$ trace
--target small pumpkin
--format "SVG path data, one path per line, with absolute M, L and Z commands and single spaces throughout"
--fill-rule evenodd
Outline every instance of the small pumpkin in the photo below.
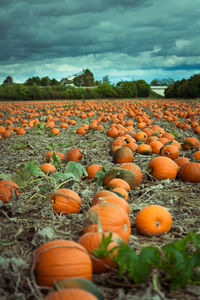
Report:
M 147 167 L 147 170 L 154 178 L 162 180 L 165 179 L 175 179 L 178 173 L 178 167 L 176 163 L 171 159 L 165 156 L 157 156 L 150 160 L 150 161 Z
M 135 221 L 136 228 L 141 234 L 149 236 L 158 236 L 168 232 L 171 228 L 172 224 L 172 217 L 168 210 L 164 207 L 159 205 L 149 205 L 140 210 L 140 211 L 137 215 Z
M 124 188 L 125 190 L 130 191 L 131 187 L 130 189 L 130 186 L 127 181 L 124 180 L 120 178 L 115 178 L 111 179 L 108 183 L 107 187 L 108 189 L 112 189 L 118 187 Z
M 67 162 L 69 161 L 73 161 L 78 162 L 83 156 L 83 152 L 82 154 L 79 148 L 74 148 L 72 149 L 71 150 L 67 152 L 66 156 L 66 160 Z
M 113 162 L 117 164 L 131 162 L 135 159 L 134 158 L 133 151 L 128 147 L 124 146 L 126 147 L 121 147 L 114 151 L 113 154 Z
M 112 188 L 112 192 L 113 192 L 120 196 L 121 197 L 122 196 L 127 202 L 129 198 L 129 195 L 127 191 L 125 191 L 127 190 L 121 187 L 117 187 L 113 189 Z
M 40 168 L 41 171 L 46 174 L 52 174 L 56 172 L 56 169 L 54 165 L 50 163 L 45 163 L 41 165 Z
M 86 170 L 88 174 L 88 178 L 90 179 L 94 178 L 96 174 L 99 170 L 103 170 L 103 167 L 98 164 L 92 164 L 88 166 Z
M 37 283 L 41 286 L 53 286 L 54 282 L 62 280 L 66 278 L 70 278 L 79 277 L 89 279 L 87 280 L 92 280 L 92 262 L 90 257 L 84 247 L 83 247 L 78 243 L 73 241 L 67 240 L 52 240 L 42 245 L 34 251 L 32 258 L 31 268 L 35 271 Z
M 64 160 L 64 155 L 65 157 L 64 153 L 59 152 L 49 151 L 46 155 L 46 161 L 48 164 L 51 160 L 54 152 L 55 154 L 55 155 L 59 157 L 61 159 L 59 160 Z
M 2 202 L 7 203 L 10 199 L 15 198 L 17 198 L 20 194 L 20 192 L 18 188 L 18 185 L 14 182 L 10 180 L 0 180 L 0 199 Z
M 68 214 L 73 213 L 77 213 L 80 211 L 81 205 L 81 199 L 78 194 L 74 191 L 70 189 L 62 188 L 64 189 L 59 189 L 53 193 L 50 197 L 50 201 L 52 202 L 53 210 L 58 213 Z

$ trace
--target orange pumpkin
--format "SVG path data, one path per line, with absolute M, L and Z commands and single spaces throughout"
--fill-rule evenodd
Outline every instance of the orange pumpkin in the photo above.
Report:
M 127 181 L 124 180 L 120 178 L 115 178 L 111 179 L 108 183 L 108 188 L 112 189 L 118 187 L 124 188 L 125 190 L 130 191 L 131 187 L 130 189 L 130 186 Z
M 107 203 L 105 202 L 93 206 L 90 208 L 86 214 L 85 218 L 83 231 L 86 232 L 97 232 L 101 231 L 113 232 L 117 233 L 125 242 L 128 242 L 130 235 L 131 232 L 130 221 L 127 213 L 118 206 L 111 203 Z
M 152 153 L 152 149 L 150 145 L 146 144 L 141 144 L 139 145 L 138 146 L 136 152 L 143 155 L 150 155 Z
M 172 217 L 168 210 L 164 207 L 159 205 L 149 205 L 140 210 L 140 211 L 137 215 L 135 221 L 136 228 L 141 234 L 149 236 L 158 236 L 162 234 L 166 233 L 171 229 L 172 223 Z
M 50 198 L 50 202 L 51 201 L 53 206 L 53 210 L 58 213 L 68 214 L 73 213 L 77 213 L 80 211 L 81 205 L 81 200 L 78 194 L 72 190 L 70 189 L 62 188 L 64 189 L 59 189 L 55 192 L 53 194 Z
M 113 154 L 113 162 L 117 164 L 118 163 L 125 163 L 132 162 L 134 159 L 133 151 L 130 148 L 126 147 L 120 147 L 120 148 L 114 151 Z
M 117 266 L 109 257 L 105 256 L 101 258 L 97 259 L 94 255 L 92 251 L 98 249 L 99 249 L 103 236 L 106 238 L 111 233 L 107 232 L 89 232 L 85 233 L 79 238 L 78 243 L 79 243 L 88 251 L 89 255 L 92 255 L 91 259 L 92 259 L 93 272 L 95 273 L 99 273 L 106 272 L 110 270 L 110 268 L 116 268 Z M 114 247 L 119 245 L 122 241 L 118 234 L 112 232 L 112 241 L 108 246 L 108 250 L 110 250 Z M 112 255 L 116 254 L 116 250 Z
M 92 279 L 92 262 L 86 250 L 80 244 L 73 241 L 67 240 L 52 240 L 42 245 L 34 251 L 32 258 L 32 267 L 35 271 L 37 283 L 41 286 L 53 286 L 54 281 L 59 281 L 68 278 L 80 277 L 90 280 Z
M 88 174 L 88 178 L 90 179 L 94 178 L 96 174 L 99 170 L 103 170 L 103 167 L 98 164 L 92 164 L 88 166 L 86 170 Z
M 68 152 L 66 155 L 66 159 L 67 163 L 69 161 L 73 161 L 78 162 L 83 156 L 83 154 L 81 153 L 79 148 L 74 148 L 69 151 Z
M 134 163 L 122 163 L 124 164 L 120 165 L 120 168 L 125 169 L 131 171 L 134 176 L 136 182 L 136 186 L 139 186 L 142 180 L 143 176 L 142 171 L 140 167 Z
M 182 165 L 181 164 L 179 171 L 178 176 L 181 180 L 188 181 L 194 183 L 200 183 L 200 163 L 196 162 L 188 162 Z
M 124 209 L 124 210 L 128 215 L 130 211 L 130 207 L 127 201 L 121 197 L 117 196 L 117 194 L 113 195 L 115 196 L 108 196 L 96 198 L 93 202 L 93 205 L 99 204 L 105 202 L 112 203 L 119 206 L 120 208 Z
M 56 169 L 54 165 L 50 163 L 45 163 L 40 166 L 40 170 L 46 174 L 51 174 L 57 171 L 56 170 Z
M 188 137 L 184 140 L 183 144 L 183 148 L 186 150 L 194 149 L 198 149 L 199 145 L 199 140 L 197 138 L 193 137 Z
M 172 160 L 176 160 L 174 159 L 178 158 L 179 154 L 179 149 L 174 145 L 170 144 L 168 145 L 164 145 L 161 149 L 160 153 L 163 157 L 164 156 L 171 158 Z
M 150 161 L 147 167 L 147 170 L 154 178 L 162 180 L 163 179 L 175 179 L 178 173 L 178 167 L 176 163 L 171 159 L 165 156 L 159 156 L 157 157 L 156 157 L 151 160 Z
M 6 203 L 13 197 L 17 198 L 20 194 L 20 191 L 18 189 L 18 185 L 14 182 L 10 180 L 0 180 L 0 200 Z

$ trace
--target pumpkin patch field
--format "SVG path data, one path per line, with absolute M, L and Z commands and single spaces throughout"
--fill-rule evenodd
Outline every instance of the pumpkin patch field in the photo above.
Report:
M 200 102 L 196 100 L 138 100 L 90 100 L 11 102 L 0 102 L 0 300 L 51 299 L 103 299 L 107 300 L 138 299 L 145 300 L 182 299 L 200 299 Z

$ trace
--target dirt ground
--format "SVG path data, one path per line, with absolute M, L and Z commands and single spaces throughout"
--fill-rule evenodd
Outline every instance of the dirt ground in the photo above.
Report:
M 93 195 L 102 188 L 98 186 L 96 182 L 85 177 L 78 181 L 71 180 L 62 187 L 71 188 L 78 193 L 82 200 L 81 210 L 78 214 L 64 215 L 59 215 L 52 211 L 52 205 L 49 201 L 49 195 L 55 185 L 50 181 L 42 181 L 37 179 L 32 181 L 20 172 L 22 187 L 20 188 L 21 194 L 18 199 L 13 199 L 4 205 L 0 200 L 0 300 L 7 300 L 41 299 L 50 291 L 46 288 L 41 288 L 36 283 L 34 274 L 30 269 L 32 254 L 35 249 L 46 241 L 53 239 L 69 239 L 76 242 L 82 233 L 84 215 L 90 207 Z M 141 184 L 130 192 L 129 202 L 131 209 L 130 217 L 131 223 L 131 237 L 129 243 L 134 249 L 139 250 L 148 245 L 154 245 L 161 246 L 175 239 L 183 238 L 190 230 L 200 233 L 200 184 L 189 183 L 178 180 L 153 180 L 146 175 L 146 168 L 149 160 L 156 155 L 147 156 L 134 153 L 134 162 L 143 170 L 143 179 Z M 103 124 L 106 130 L 102 131 L 89 130 L 84 136 L 75 134 L 77 128 L 86 121 L 76 116 L 77 124 L 63 131 L 57 136 L 49 136 L 48 132 L 30 129 L 26 135 L 14 135 L 7 139 L 0 139 L 0 179 L 3 174 L 11 175 L 23 168 L 23 164 L 33 160 L 40 165 L 45 162 L 45 156 L 50 147 L 59 152 L 67 151 L 75 147 L 79 147 L 84 155 L 80 163 L 86 168 L 90 163 L 96 163 L 108 167 L 114 166 L 110 150 L 113 139 L 106 136 L 105 132 L 108 127 L 109 123 Z M 108 300 L 137 299 L 143 300 L 176 299 L 187 300 L 200 299 L 200 286 L 190 286 L 170 292 L 162 286 L 158 292 L 154 291 L 151 277 L 147 283 L 140 285 L 135 285 L 124 278 L 120 278 L 117 272 L 110 272 L 93 276 L 93 281 Z M 170 232 L 159 237 L 145 237 L 136 232 L 134 220 L 139 210 L 149 204 L 159 204 L 166 207 L 172 215 L 173 223 Z M 167 131 L 177 131 L 177 140 L 182 141 L 187 136 L 195 136 L 194 132 L 179 130 L 169 122 L 163 119 L 155 122 Z M 180 155 L 188 156 L 190 152 L 182 151 Z

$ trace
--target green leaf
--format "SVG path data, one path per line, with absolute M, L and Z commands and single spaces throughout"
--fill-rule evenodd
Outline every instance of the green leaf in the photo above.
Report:
M 41 175 L 42 176 L 44 176 L 44 174 L 40 169 L 39 165 L 33 161 L 29 161 L 29 162 L 25 164 L 25 170 L 29 172 L 30 174 L 31 175 L 37 177 Z
M 99 171 L 95 174 L 95 178 L 98 186 L 102 186 L 104 181 L 105 172 L 104 171 L 100 169 L 101 170 L 97 170 Z
M 56 172 L 52 174 L 51 173 L 51 177 L 55 178 L 57 181 L 61 180 L 65 180 L 66 178 L 66 174 L 65 174 L 61 172 Z
M 65 167 L 65 169 L 64 173 L 66 177 L 64 178 L 68 178 L 71 177 L 76 180 L 79 180 L 83 175 L 88 176 L 88 174 L 84 166 L 83 167 L 80 163 L 72 161 L 69 161 Z

